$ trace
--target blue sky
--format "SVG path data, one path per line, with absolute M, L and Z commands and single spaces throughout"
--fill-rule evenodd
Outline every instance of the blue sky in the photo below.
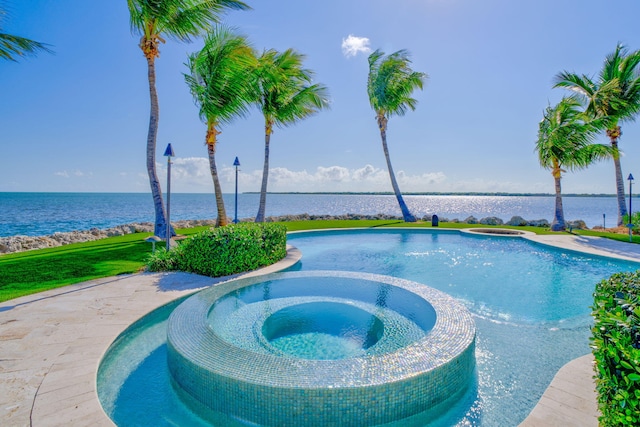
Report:
M 253 11 L 228 13 L 223 20 L 247 35 L 257 50 L 294 48 L 307 55 L 306 66 L 314 70 L 316 79 L 330 88 L 331 109 L 272 135 L 269 191 L 391 191 L 377 126 L 366 95 L 368 49 L 389 52 L 407 48 L 412 55 L 414 69 L 430 75 L 425 88 L 415 94 L 419 101 L 416 111 L 389 121 L 388 144 L 402 192 L 554 192 L 551 174 L 539 166 L 534 149 L 538 124 L 548 103 L 554 104 L 567 92 L 551 88 L 554 75 L 563 70 L 594 75 L 619 41 L 633 50 L 640 49 L 637 21 L 640 11 L 638 0 L 482 0 L 328 0 L 321 2 L 290 0 L 247 0 Z M 131 34 L 126 1 L 44 0 L 8 0 L 10 15 L 2 30 L 52 45 L 55 55 L 43 54 L 17 62 L 0 62 L 0 191 L 149 192 L 145 155 L 149 108 L 146 64 L 138 45 L 139 36 Z M 157 157 L 161 179 L 165 183 L 166 158 L 161 157 L 167 144 L 171 142 L 177 156 L 172 170 L 172 192 L 213 192 L 204 143 L 205 129 L 183 78 L 187 55 L 201 48 L 199 40 L 187 45 L 169 39 L 156 62 L 160 115 Z M 233 160 L 238 155 L 241 165 L 239 191 L 259 191 L 264 150 L 264 125 L 261 115 L 256 110 L 246 119 L 240 119 L 223 128 L 216 154 L 224 192 L 234 192 Z M 613 164 L 609 161 L 564 176 L 563 191 L 574 193 L 615 193 Z M 621 140 L 623 176 L 633 173 L 640 179 L 640 123 L 625 123 Z

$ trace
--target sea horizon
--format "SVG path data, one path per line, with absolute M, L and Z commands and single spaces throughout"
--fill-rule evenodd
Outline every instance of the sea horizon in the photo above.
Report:
M 417 196 L 421 195 L 428 196 L 478 196 L 531 197 L 555 197 L 554 193 L 505 192 L 402 192 L 402 196 Z M 151 191 L 139 192 L 117 191 L 0 191 L 0 194 L 146 194 L 150 195 Z M 299 192 L 279 192 L 267 192 L 267 194 L 279 195 L 391 195 L 395 196 L 395 192 L 373 192 L 343 191 L 339 192 L 329 191 Z M 617 195 L 612 193 L 563 193 L 561 197 L 617 197 Z M 174 194 L 213 194 L 213 192 L 170 192 Z M 260 191 L 246 191 L 237 193 L 240 195 L 245 194 L 260 194 Z M 223 195 L 234 195 L 234 192 L 224 192 Z M 163 196 L 166 197 L 166 192 L 162 192 Z M 628 197 L 627 193 L 624 197 Z

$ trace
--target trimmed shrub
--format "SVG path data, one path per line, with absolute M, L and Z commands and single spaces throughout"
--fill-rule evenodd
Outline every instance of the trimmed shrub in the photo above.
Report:
M 182 249 L 182 245 L 178 245 L 167 252 L 164 246 L 159 248 L 153 253 L 149 257 L 147 261 L 147 269 L 150 271 L 167 271 L 178 270 L 178 268 L 176 260 L 180 257 L 178 254 Z
M 599 420 L 601 426 L 640 426 L 640 271 L 630 273 L 617 273 L 596 285 L 593 310 L 594 324 L 592 331 L 592 349 L 596 362 L 596 389 L 598 393 L 598 404 L 602 415 Z
M 286 228 L 283 224 L 263 223 L 241 223 L 207 230 L 193 236 L 168 252 L 159 251 L 151 257 L 148 267 L 151 271 L 170 270 L 180 270 L 213 277 L 219 277 L 254 270 L 275 263 L 286 256 Z

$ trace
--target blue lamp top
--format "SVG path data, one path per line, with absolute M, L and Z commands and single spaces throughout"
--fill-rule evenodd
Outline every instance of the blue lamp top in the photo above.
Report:
M 171 143 L 169 143 L 164 153 L 164 156 L 173 157 L 175 157 L 175 154 L 172 147 Z

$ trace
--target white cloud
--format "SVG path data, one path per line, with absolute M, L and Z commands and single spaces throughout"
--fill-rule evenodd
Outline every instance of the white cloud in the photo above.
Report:
M 270 169 L 268 184 L 268 191 L 273 192 L 393 192 L 387 169 L 367 164 L 358 168 L 349 168 L 337 165 L 329 166 L 319 166 L 312 170 L 291 170 L 285 167 L 275 167 Z M 410 174 L 399 168 L 400 164 L 396 166 L 396 178 L 402 193 L 439 192 L 503 192 L 508 193 L 529 192 L 548 193 L 553 186 L 546 180 L 526 182 L 489 178 L 459 179 L 453 180 L 443 172 L 438 171 Z M 213 186 L 208 159 L 204 157 L 172 158 L 172 192 L 213 192 Z M 260 192 L 262 177 L 262 168 L 253 170 L 240 169 L 238 179 L 240 192 Z M 218 165 L 218 173 L 223 193 L 233 193 L 235 186 L 235 169 L 232 165 L 224 166 Z M 608 188 L 589 187 L 590 183 L 585 182 L 583 186 L 580 180 L 574 183 L 567 181 L 568 192 L 582 193 L 607 192 Z M 148 179 L 146 173 L 138 173 L 134 182 L 130 182 L 127 190 L 137 189 L 148 190 Z M 166 184 L 166 162 L 157 162 L 157 168 L 163 191 Z M 74 177 L 75 172 L 65 171 L 54 172 L 54 175 L 66 178 Z M 543 178 L 548 178 L 546 173 Z
M 296 171 L 283 167 L 275 167 L 270 169 L 268 180 L 268 192 L 392 192 L 388 171 L 367 164 L 360 168 L 352 169 L 338 165 L 328 166 L 318 166 L 314 171 L 300 170 Z M 196 157 L 190 158 L 174 158 L 172 165 L 172 190 L 179 192 L 212 192 L 213 188 L 208 159 Z M 396 176 L 402 192 L 447 191 L 447 177 L 441 172 L 433 172 L 416 175 L 409 175 L 398 169 Z M 238 176 L 240 192 L 260 191 L 262 177 L 262 168 L 251 171 L 241 170 Z M 233 192 L 235 184 L 235 168 L 232 166 L 218 167 L 218 174 L 224 194 Z M 166 178 L 166 164 L 158 163 L 158 169 L 164 176 L 160 178 L 163 183 Z
M 367 54 L 372 51 L 369 45 L 370 42 L 368 38 L 364 37 L 358 37 L 350 34 L 347 38 L 342 40 L 342 52 L 344 56 L 348 58 L 355 56 L 359 53 Z
M 87 173 L 84 172 L 79 170 L 76 170 L 72 172 L 71 173 L 66 170 L 62 171 L 60 171 L 54 172 L 54 175 L 66 178 L 70 178 L 71 176 L 72 175 L 76 177 L 81 177 L 90 176 L 94 175 L 91 172 Z
M 321 179 L 326 181 L 337 182 L 348 181 L 350 178 L 350 173 L 348 169 L 340 166 L 324 167 L 317 167 L 317 174 Z
M 389 176 L 387 170 L 376 168 L 370 164 L 363 167 L 356 169 L 351 169 L 341 166 L 317 167 L 314 172 L 302 171 L 292 171 L 285 168 L 274 168 L 270 170 L 269 181 L 269 191 L 280 192 L 328 192 L 332 191 L 341 192 L 392 192 Z M 401 171 L 397 173 L 398 182 L 403 191 L 437 191 L 432 188 L 434 183 L 441 183 L 447 180 L 443 172 L 429 173 L 418 175 L 408 175 Z M 256 170 L 256 175 L 261 176 L 260 172 Z
M 208 158 L 194 157 L 190 157 L 188 158 L 173 158 L 172 163 L 172 178 L 195 181 L 199 181 L 206 178 L 211 179 L 209 163 Z

